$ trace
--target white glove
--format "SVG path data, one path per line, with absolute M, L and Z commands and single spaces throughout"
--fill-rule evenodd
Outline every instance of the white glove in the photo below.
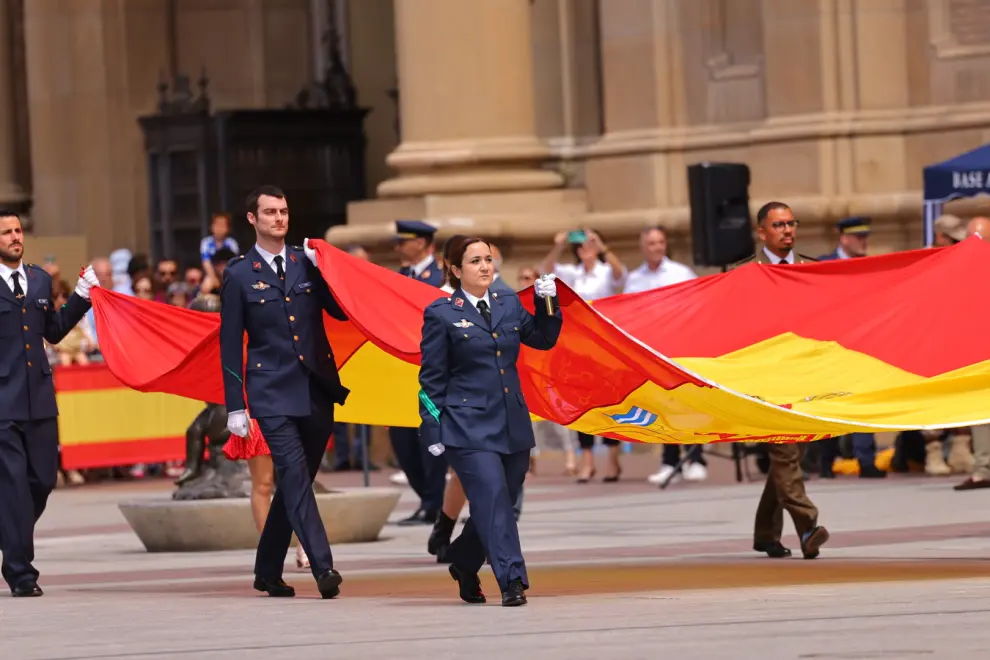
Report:
M 554 274 L 546 274 L 539 277 L 535 283 L 535 294 L 541 298 L 556 297 L 557 294 Z
M 317 262 L 317 258 L 315 250 L 309 246 L 309 238 L 305 238 L 303 246 L 305 255 L 310 261 L 314 266 L 318 266 Z
M 80 271 L 80 276 L 75 289 L 75 293 L 86 300 L 90 300 L 90 288 L 100 286 L 91 264 L 84 269 Z
M 233 434 L 242 437 L 247 438 L 249 434 L 249 418 L 245 410 L 228 413 L 227 429 Z

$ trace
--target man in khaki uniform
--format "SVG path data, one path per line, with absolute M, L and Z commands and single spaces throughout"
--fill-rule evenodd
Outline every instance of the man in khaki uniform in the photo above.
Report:
M 765 487 L 756 512 L 754 532 L 754 551 L 765 553 L 774 559 L 791 556 L 791 551 L 780 543 L 783 526 L 783 511 L 787 510 L 793 521 L 800 540 L 803 555 L 807 560 L 819 556 L 819 549 L 829 538 L 828 530 L 817 524 L 818 510 L 806 494 L 800 462 L 806 448 L 803 444 L 785 444 L 767 443 L 770 464 Z M 762 207 L 757 213 L 757 230 L 761 245 L 754 256 L 733 265 L 732 269 L 751 262 L 766 265 L 812 263 L 816 259 L 797 253 L 794 248 L 798 225 L 789 206 L 780 202 L 770 202 Z

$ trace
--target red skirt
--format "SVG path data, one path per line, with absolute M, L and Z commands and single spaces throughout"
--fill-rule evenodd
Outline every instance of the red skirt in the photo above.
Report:
M 231 434 L 222 451 L 229 460 L 245 460 L 262 455 L 271 455 L 270 450 L 255 419 L 249 419 L 249 434 L 247 438 Z
M 264 437 L 256 420 L 249 418 L 249 434 L 247 438 L 232 434 L 229 437 L 222 450 L 226 457 L 230 460 L 245 460 L 262 455 L 271 456 L 270 449 Z M 328 440 L 327 450 L 333 450 L 333 435 Z

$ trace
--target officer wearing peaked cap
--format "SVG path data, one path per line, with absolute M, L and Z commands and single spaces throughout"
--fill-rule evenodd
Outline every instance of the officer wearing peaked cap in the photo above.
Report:
M 819 257 L 819 261 L 829 261 L 865 257 L 867 253 L 869 236 L 871 232 L 871 221 L 869 217 L 854 216 L 841 219 L 835 225 L 838 235 L 838 246 L 831 253 Z M 885 478 L 887 473 L 877 468 L 875 463 L 876 449 L 875 436 L 871 433 L 852 433 L 847 436 L 859 465 L 859 474 L 861 478 Z M 834 478 L 833 463 L 839 455 L 842 436 L 819 441 L 821 449 L 820 464 L 820 473 L 823 478 Z
M 446 459 L 432 455 L 421 441 L 419 428 L 389 427 L 389 435 L 394 455 L 410 486 L 420 499 L 420 507 L 409 517 L 400 521 L 399 525 L 433 525 L 437 520 L 442 507 L 447 467 Z M 440 288 L 444 283 L 443 269 L 434 257 L 436 228 L 422 221 L 408 220 L 397 220 L 394 247 L 401 260 L 408 265 L 402 267 L 398 273 L 416 280 Z
M 871 218 L 857 216 L 844 218 L 838 221 L 835 226 L 839 235 L 838 246 L 831 253 L 819 257 L 818 261 L 827 261 L 863 257 L 867 255 L 868 241 L 871 230 Z

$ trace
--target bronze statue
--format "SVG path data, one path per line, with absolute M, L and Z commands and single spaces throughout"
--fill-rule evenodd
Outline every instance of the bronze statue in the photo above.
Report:
M 174 482 L 178 487 L 173 494 L 174 500 L 211 499 L 250 496 L 250 477 L 244 461 L 230 461 L 221 450 L 231 435 L 227 427 L 227 413 L 224 405 L 208 403 L 189 426 L 186 433 L 186 471 Z M 219 289 L 219 282 L 204 281 L 200 292 L 188 307 L 193 310 L 208 313 L 220 313 L 220 296 L 212 292 Z M 217 251 L 213 261 L 217 277 L 222 279 L 224 267 L 227 261 L 234 256 L 229 250 L 223 249 Z M 208 445 L 209 460 L 204 457 Z

